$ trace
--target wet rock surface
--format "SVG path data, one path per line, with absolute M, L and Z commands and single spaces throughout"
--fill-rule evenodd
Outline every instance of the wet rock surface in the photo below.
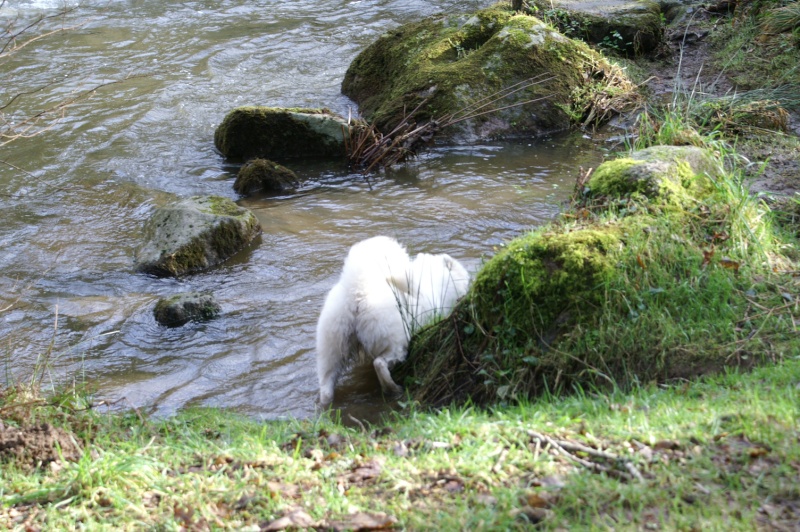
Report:
M 234 204 L 232 200 L 217 196 L 198 196 L 178 201 L 156 210 L 145 225 L 145 243 L 137 252 L 136 267 L 137 271 L 163 277 L 171 276 L 175 277 L 204 270 L 220 264 L 251 242 L 262 230 L 253 212 Z

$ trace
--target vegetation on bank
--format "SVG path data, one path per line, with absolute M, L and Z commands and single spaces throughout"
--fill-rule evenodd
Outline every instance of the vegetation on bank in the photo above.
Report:
M 654 181 L 643 176 L 646 165 L 624 156 L 605 163 L 578 184 L 574 200 L 562 217 L 505 245 L 480 270 L 469 294 L 449 319 L 432 326 L 415 337 L 403 373 L 414 398 L 422 403 L 442 405 L 467 399 L 482 404 L 587 386 L 630 387 L 653 380 L 661 382 L 723 370 L 727 367 L 779 362 L 788 354 L 800 352 L 798 330 L 797 225 L 785 225 L 787 200 L 751 195 L 748 181 L 755 166 L 733 146 L 785 145 L 795 165 L 800 156 L 796 139 L 785 134 L 793 99 L 759 100 L 756 94 L 714 96 L 695 86 L 696 94 L 676 90 L 670 103 L 650 105 L 639 115 L 633 149 L 673 145 L 702 147 L 704 163 L 694 168 L 669 148 L 659 157 L 651 157 L 653 169 L 670 173 L 671 179 Z M 749 24 L 763 28 L 764 18 L 754 17 Z M 789 208 L 800 199 L 787 198 Z M 774 86 L 774 76 L 763 79 Z
M 664 144 L 692 145 L 706 150 L 718 174 L 678 163 L 679 186 L 626 188 L 618 177 L 638 164 L 634 156 L 578 183 L 574 203 L 560 220 L 504 246 L 478 275 L 475 292 L 441 328 L 429 329 L 413 344 L 472 356 L 470 370 L 480 379 L 451 379 L 473 385 L 473 400 L 432 412 L 414 401 L 378 426 L 346 425 L 325 415 L 311 420 L 259 422 L 214 409 L 189 410 L 163 420 L 133 412 L 99 413 L 89 394 L 71 389 L 41 396 L 37 385 L 0 387 L 0 526 L 16 530 L 127 529 L 191 530 L 372 529 L 518 529 L 536 523 L 544 529 L 790 529 L 800 522 L 800 347 L 798 341 L 797 226 L 795 217 L 779 213 L 749 191 L 747 177 L 752 168 L 731 145 L 754 142 L 740 120 L 708 120 L 708 102 L 688 97 L 642 114 L 633 150 Z M 574 274 L 555 279 L 564 293 L 583 290 L 563 308 L 532 306 L 530 297 L 552 280 L 528 275 L 534 257 L 555 257 Z M 754 128 L 790 151 L 798 149 L 795 138 Z M 498 298 L 487 288 L 499 286 L 515 298 Z M 708 368 L 718 374 L 695 379 Z M 448 399 L 463 398 L 451 388 Z M 688 372 L 662 373 L 666 367 Z M 710 368 L 692 365 L 705 359 Z M 407 382 L 420 382 L 421 371 Z
M 134 411 L 109 415 L 89 410 L 83 396 L 65 392 L 46 401 L 5 390 L 0 398 L 5 434 L 13 427 L 50 423 L 81 446 L 69 460 L 50 461 L 47 455 L 10 456 L 6 439 L 0 447 L 0 527 L 19 530 L 136 530 L 279 530 L 286 527 L 371 530 L 393 525 L 404 529 L 509 530 L 528 528 L 532 522 L 548 529 L 671 529 L 750 530 L 754 527 L 792 527 L 800 517 L 796 504 L 800 496 L 800 388 L 800 361 L 795 354 L 779 366 L 767 366 L 746 374 L 730 373 L 700 381 L 687 381 L 668 387 L 646 384 L 628 393 L 585 390 L 564 398 L 548 397 L 485 410 L 468 407 L 447 408 L 433 415 L 411 408 L 378 426 L 347 427 L 326 417 L 302 421 L 258 422 L 218 410 L 190 410 L 166 419 L 147 418 Z

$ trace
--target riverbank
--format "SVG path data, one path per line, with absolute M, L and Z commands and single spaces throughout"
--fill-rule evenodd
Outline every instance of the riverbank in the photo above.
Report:
M 800 519 L 800 426 L 800 359 L 790 354 L 778 365 L 766 365 L 751 372 L 730 372 L 696 381 L 682 380 L 666 385 L 643 383 L 632 391 L 581 389 L 567 397 L 546 397 L 516 405 L 500 404 L 485 410 L 459 406 L 432 413 L 413 406 L 375 426 L 355 420 L 314 419 L 283 422 L 260 422 L 218 410 L 188 410 L 166 419 L 151 418 L 135 410 L 105 415 L 85 391 L 70 387 L 44 399 L 34 388 L 8 388 L 0 394 L 3 465 L 0 474 L 0 525 L 23 530 L 66 529 L 221 529 L 278 530 L 286 528 L 357 529 L 525 529 L 533 522 L 550 529 L 792 529 Z M 758 135 L 741 139 L 771 152 L 783 146 L 781 165 L 765 166 L 791 185 L 796 138 L 783 133 L 765 133 L 760 127 Z M 687 139 L 715 140 L 720 135 L 697 126 L 676 128 Z M 653 135 L 666 135 L 664 114 L 653 106 Z M 793 195 L 777 190 L 777 177 L 768 181 L 780 205 L 792 206 Z M 784 228 L 787 239 L 796 238 L 794 222 L 787 209 Z M 752 309 L 752 317 L 771 317 L 774 308 Z M 790 299 L 783 310 L 794 321 Z M 665 69 L 680 63 L 674 56 Z
M 584 393 L 486 410 L 461 407 L 430 414 L 412 407 L 378 425 L 345 424 L 328 419 L 262 423 L 219 410 L 188 410 L 167 419 L 148 419 L 135 411 L 107 416 L 92 409 L 72 390 L 47 401 L 31 402 L 6 390 L 0 400 L 7 435 L 11 423 L 29 426 L 49 423 L 62 429 L 61 438 L 79 442 L 75 460 L 40 461 L 31 443 L 19 458 L 8 460 L 8 438 L 3 442 L 4 462 L 0 478 L 0 526 L 21 530 L 127 530 L 140 529 L 187 530 L 380 529 L 515 530 L 539 523 L 546 529 L 660 529 L 791 530 L 800 519 L 798 420 L 800 416 L 800 361 L 796 357 L 776 366 L 662 387 L 647 384 L 631 393 Z

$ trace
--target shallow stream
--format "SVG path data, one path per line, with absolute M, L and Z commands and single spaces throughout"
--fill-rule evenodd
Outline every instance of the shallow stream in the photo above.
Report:
M 295 194 L 241 199 L 231 189 L 238 166 L 226 162 L 213 148 L 213 130 L 231 108 L 242 105 L 328 107 L 346 116 L 356 107 L 340 93 L 340 80 L 353 57 L 386 30 L 436 12 L 480 8 L 488 2 L 401 0 L 196 1 L 115 0 L 80 6 L 65 23 L 86 24 L 38 42 L 0 64 L 0 103 L 27 91 L 11 121 L 105 83 L 92 97 L 74 104 L 47 132 L 0 147 L 0 151 L 0 246 L 0 367 L 5 381 L 30 377 L 35 368 L 45 368 L 45 384 L 73 379 L 96 387 L 98 398 L 123 407 L 151 407 L 161 415 L 189 405 L 227 406 L 261 418 L 312 415 L 317 388 L 314 361 L 314 327 L 325 294 L 335 282 L 349 245 L 378 233 L 396 237 L 412 252 L 448 252 L 473 271 L 503 242 L 552 218 L 569 195 L 580 167 L 595 167 L 602 154 L 580 133 L 534 141 L 493 143 L 462 147 L 436 147 L 409 163 L 368 179 L 335 165 L 304 161 L 291 166 L 306 182 Z M 154 208 L 176 196 L 216 194 L 233 198 L 256 213 L 265 231 L 259 240 L 218 269 L 181 279 L 158 279 L 135 273 L 131 267 L 143 224 Z M 151 309 L 159 297 L 189 290 L 214 292 L 224 311 L 216 321 L 170 329 L 155 324 Z M 366 418 L 385 407 L 373 375 L 368 371 L 351 373 L 337 390 L 337 406 Z M 9 1 L 0 9 L 0 28 L 11 20 L 55 13 L 63 3 L 55 0 Z

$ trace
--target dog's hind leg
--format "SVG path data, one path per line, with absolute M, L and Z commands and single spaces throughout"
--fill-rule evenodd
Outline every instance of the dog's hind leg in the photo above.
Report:
M 405 359 L 405 345 L 400 346 L 396 345 L 391 351 L 375 358 L 372 363 L 384 393 L 396 395 L 402 393 L 402 387 L 395 383 L 391 376 L 390 369 L 397 363 Z
M 384 393 L 399 394 L 402 392 L 402 388 L 393 381 L 390 372 L 390 366 L 386 359 L 379 357 L 372 362 Z
M 354 339 L 354 316 L 343 302 L 342 295 L 345 291 L 341 285 L 336 285 L 329 294 L 323 307 L 317 326 L 316 344 L 317 350 L 317 372 L 320 390 L 319 403 L 321 407 L 326 407 L 332 403 L 334 395 L 334 388 L 340 373 L 347 361 Z

